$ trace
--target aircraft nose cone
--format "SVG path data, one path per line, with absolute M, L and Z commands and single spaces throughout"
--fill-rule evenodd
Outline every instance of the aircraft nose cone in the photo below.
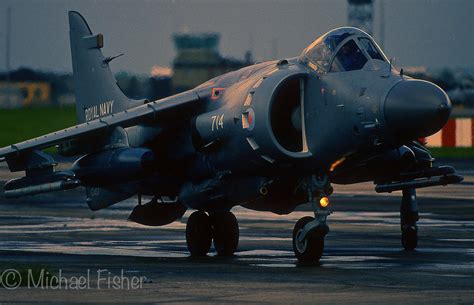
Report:
M 440 88 L 434 84 L 426 81 L 418 80 L 405 80 L 395 85 L 388 94 L 385 101 L 384 111 L 388 129 L 402 139 L 414 139 L 431 135 L 435 133 L 443 127 L 449 118 L 451 111 L 451 103 L 445 92 Z

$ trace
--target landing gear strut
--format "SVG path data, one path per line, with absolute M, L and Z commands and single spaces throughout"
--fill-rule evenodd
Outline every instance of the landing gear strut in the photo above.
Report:
M 197 211 L 192 213 L 188 219 L 186 230 L 186 241 L 188 249 L 193 257 L 197 257 L 202 256 L 206 256 L 210 250 L 213 240 L 216 252 L 220 256 L 232 256 L 238 247 L 239 235 L 239 229 L 237 220 L 234 214 L 230 211 L 214 213 L 209 215 L 202 211 Z
M 416 197 L 416 189 L 404 189 L 402 192 L 402 200 L 400 210 L 401 236 L 401 242 L 404 249 L 408 251 L 412 251 L 417 247 L 417 243 L 418 239 L 417 234 L 418 229 L 417 226 L 417 221 L 419 220 L 418 207 Z
M 328 198 L 324 195 L 329 195 L 332 191 L 332 189 L 327 181 L 327 177 L 320 179 L 313 177 L 310 178 L 308 185 L 308 194 L 314 213 L 315 217 L 311 217 L 307 216 L 300 219 L 295 225 L 293 232 L 293 248 L 296 258 L 301 262 L 307 263 L 310 262 L 319 262 L 324 249 L 324 241 L 325 235 L 329 232 L 329 228 L 326 222 L 327 216 L 332 213 L 326 209 L 329 202 Z M 313 195 L 315 191 L 318 195 L 315 199 Z

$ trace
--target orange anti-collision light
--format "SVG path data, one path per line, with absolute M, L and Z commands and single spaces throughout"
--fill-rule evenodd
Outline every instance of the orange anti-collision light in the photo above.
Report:
M 329 204 L 329 198 L 327 197 L 322 197 L 319 202 L 319 203 L 322 208 L 326 208 Z

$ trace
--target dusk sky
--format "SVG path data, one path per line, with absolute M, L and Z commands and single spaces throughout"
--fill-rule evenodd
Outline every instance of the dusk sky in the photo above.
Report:
M 275 45 L 278 58 L 296 56 L 313 40 L 328 30 L 347 24 L 347 0 L 307 1 L 271 1 L 267 0 L 255 1 L 131 1 L 11 0 L 1 0 L 0 5 L 0 71 L 5 69 L 6 10 L 9 5 L 12 10 L 12 22 L 11 65 L 14 69 L 21 66 L 58 71 L 71 71 L 67 11 L 76 10 L 82 13 L 95 33 L 104 33 L 105 45 L 103 51 L 106 56 L 126 53 L 112 63 L 112 69 L 116 72 L 124 70 L 148 74 L 152 65 L 171 66 L 175 51 L 171 39 L 173 33 L 188 27 L 190 32 L 212 31 L 221 33 L 220 51 L 226 56 L 241 58 L 250 47 L 256 60 L 273 59 Z M 395 66 L 462 67 L 474 68 L 474 0 L 409 0 L 385 1 L 385 38 L 384 49 L 388 57 L 395 57 Z M 378 40 L 380 27 L 379 0 L 375 0 L 374 36 Z

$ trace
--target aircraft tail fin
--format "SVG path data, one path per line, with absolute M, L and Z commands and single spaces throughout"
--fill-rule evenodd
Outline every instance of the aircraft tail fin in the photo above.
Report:
M 130 99 L 124 94 L 118 86 L 117 82 L 109 67 L 109 62 L 114 58 L 105 58 L 100 50 L 103 46 L 103 34 L 98 34 L 94 35 L 87 23 L 80 13 L 73 11 L 69 11 L 70 39 L 74 82 L 76 97 L 76 115 L 79 123 L 83 123 L 89 121 L 114 113 L 123 111 L 136 106 L 145 102 Z

